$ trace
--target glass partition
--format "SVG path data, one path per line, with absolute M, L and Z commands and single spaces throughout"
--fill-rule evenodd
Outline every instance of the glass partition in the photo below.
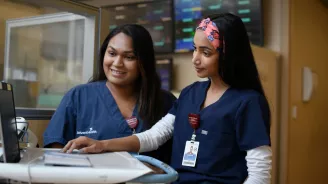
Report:
M 70 1 L 50 1 L 28 0 L 0 0 L 0 79 L 13 84 L 14 90 L 16 109 L 17 115 L 32 119 L 49 119 L 65 93 L 73 87 L 82 83 L 86 83 L 92 75 L 96 65 L 97 53 L 99 49 L 99 42 L 108 31 L 103 31 L 100 25 L 101 21 L 100 17 L 102 13 L 97 8 Z
M 7 20 L 6 25 L 6 35 L 4 80 L 13 84 L 14 88 L 16 107 L 33 108 L 56 108 L 65 93 L 71 88 L 79 84 L 87 82 L 92 75 L 94 62 L 95 22 L 95 17 L 91 17 L 70 13 L 64 12 L 52 14 L 11 20 Z

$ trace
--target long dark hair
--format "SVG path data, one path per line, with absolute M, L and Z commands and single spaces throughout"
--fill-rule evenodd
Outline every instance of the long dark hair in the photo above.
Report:
M 219 54 L 219 75 L 225 83 L 234 88 L 243 89 L 251 89 L 256 91 L 261 94 L 266 98 L 260 79 L 251 47 L 248 35 L 244 24 L 240 18 L 230 13 L 225 13 L 221 14 L 216 14 L 207 16 L 217 25 L 220 33 L 219 36 L 223 43 L 223 48 L 218 50 Z
M 264 95 L 264 91 L 260 80 L 259 75 L 254 58 L 247 33 L 246 29 L 242 21 L 239 17 L 229 13 L 222 14 L 216 14 L 208 16 L 217 26 L 220 32 L 219 36 L 222 37 L 219 39 L 224 41 L 223 48 L 218 50 L 219 54 L 219 74 L 223 81 L 230 86 L 235 88 L 246 89 L 252 89 Z
M 149 124 L 152 124 L 159 120 L 162 116 L 162 111 L 163 103 L 161 89 L 161 82 L 159 77 L 156 71 L 156 63 L 154 51 L 153 42 L 150 33 L 143 27 L 139 25 L 135 24 L 127 24 L 125 25 L 119 26 L 112 30 L 106 38 L 103 43 L 100 49 L 98 65 L 97 70 L 94 74 L 90 82 L 100 81 L 103 80 L 107 80 L 103 67 L 103 62 L 109 41 L 115 36 L 120 33 L 123 33 L 128 36 L 132 38 L 134 53 L 136 55 L 139 69 L 140 75 L 136 82 L 137 89 L 138 93 L 138 113 L 141 118 Z

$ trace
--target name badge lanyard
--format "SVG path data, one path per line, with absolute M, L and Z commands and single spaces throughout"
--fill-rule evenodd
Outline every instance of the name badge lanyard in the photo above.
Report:
M 200 121 L 200 115 L 198 114 L 189 114 L 188 117 L 189 123 L 194 130 L 191 139 L 191 141 L 186 141 L 182 163 L 183 166 L 191 167 L 195 167 L 199 148 L 199 143 L 200 142 L 196 141 L 196 131 L 199 127 Z
M 133 134 L 137 133 L 136 132 L 135 130 L 138 125 L 138 119 L 135 117 L 133 116 L 131 117 L 126 120 L 128 125 L 129 125 L 129 127 L 133 130 Z M 138 152 L 137 154 L 139 154 Z
M 126 120 L 127 122 L 127 123 L 132 130 L 134 135 L 136 132 L 135 130 L 138 125 L 138 119 L 135 117 L 133 116 L 131 117 Z
M 199 127 L 200 123 L 200 115 L 198 114 L 194 114 L 190 113 L 188 116 L 189 123 L 194 130 L 191 138 L 192 141 L 195 141 L 196 137 L 196 131 Z

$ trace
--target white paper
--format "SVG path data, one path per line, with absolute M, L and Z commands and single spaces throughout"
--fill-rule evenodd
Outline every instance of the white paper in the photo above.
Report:
M 152 170 L 147 167 L 139 161 L 126 152 L 113 152 L 115 153 L 93 154 L 87 154 L 93 166 L 94 167 L 70 167 L 48 166 L 44 165 L 43 160 L 37 157 L 30 165 L 31 182 L 44 183 L 117 183 L 126 182 L 151 172 Z M 3 163 L 0 164 L 0 178 L 5 178 L 27 182 L 29 181 L 28 168 L 28 164 L 23 159 L 22 163 L 11 163 L 13 164 Z
M 44 164 L 47 165 L 67 166 L 78 166 L 91 167 L 92 165 L 89 159 L 89 157 L 88 155 L 80 154 L 70 154 L 58 152 L 50 151 L 52 152 L 45 152 L 44 157 Z

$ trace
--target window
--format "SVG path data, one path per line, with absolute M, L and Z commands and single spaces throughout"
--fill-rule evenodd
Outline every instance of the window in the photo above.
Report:
M 6 20 L 5 60 L 4 61 L 4 80 L 12 84 L 14 88 L 15 101 L 16 107 L 31 108 L 49 108 L 53 109 L 57 107 L 63 96 L 68 90 L 77 85 L 88 81 L 92 75 L 94 65 L 95 35 L 95 16 L 88 16 L 65 12 L 49 14 L 25 18 L 13 19 Z

